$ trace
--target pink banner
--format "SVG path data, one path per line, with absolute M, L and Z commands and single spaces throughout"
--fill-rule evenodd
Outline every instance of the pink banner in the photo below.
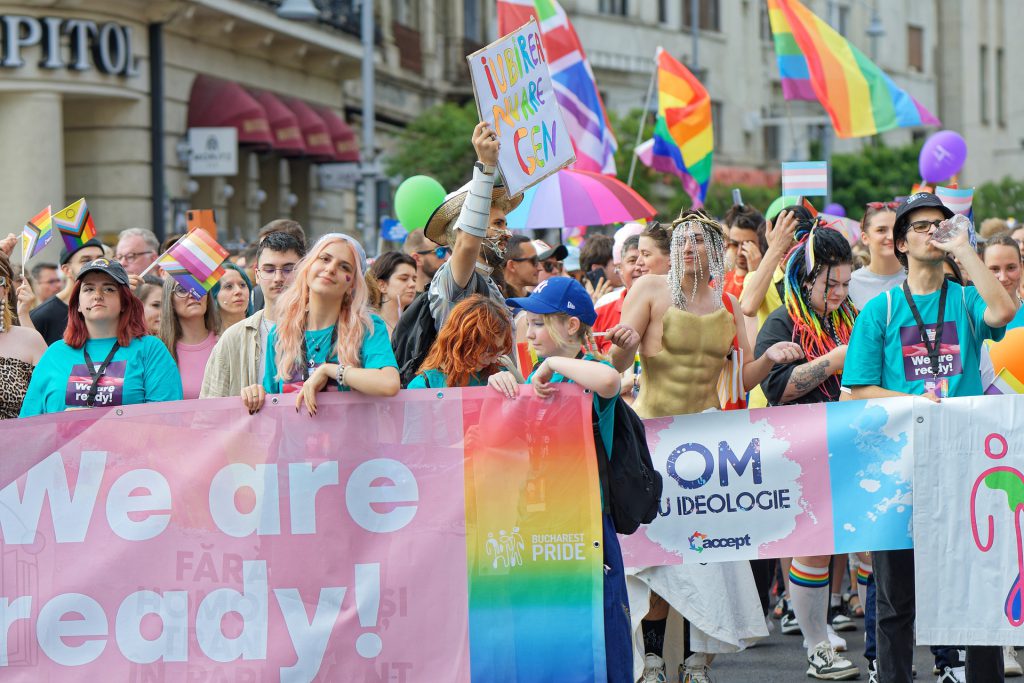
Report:
M 295 412 L 291 405 L 270 406 L 250 417 L 236 399 L 100 409 L 6 422 L 1 431 L 6 450 L 0 462 L 0 639 L 0 667 L 5 681 L 259 681 L 263 680 L 466 681 L 470 679 L 461 400 L 441 400 L 425 390 L 383 402 L 355 395 L 324 395 L 316 419 Z

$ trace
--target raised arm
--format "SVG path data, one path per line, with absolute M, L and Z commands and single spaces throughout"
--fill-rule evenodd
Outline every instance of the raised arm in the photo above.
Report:
M 744 282 L 741 304 L 743 315 L 750 317 L 755 316 L 767 293 L 776 269 L 790 249 L 797 224 L 796 214 L 784 210 L 777 218 L 774 229 L 771 221 L 767 222 L 766 234 L 769 246 L 756 270 L 748 275 Z
M 493 130 L 488 124 L 481 122 L 474 129 L 472 142 L 477 154 L 478 161 L 484 166 L 484 171 L 474 164 L 473 176 L 468 193 L 457 220 L 456 238 L 450 262 L 451 273 L 456 284 L 461 288 L 467 287 L 471 279 L 479 257 L 483 242 L 486 237 L 489 222 L 491 201 L 500 144 Z
M 656 276 L 647 275 L 636 280 L 624 300 L 619 324 L 606 331 L 606 338 L 613 344 L 610 350 L 611 362 L 619 373 L 624 372 L 632 366 L 637 351 L 650 323 L 652 297 L 658 290 Z
M 983 262 L 969 242 L 969 235 L 965 231 L 947 243 L 932 242 L 936 247 L 953 255 L 961 264 L 986 305 L 984 320 L 989 327 L 997 328 L 1006 326 L 1016 315 L 1018 305 Z

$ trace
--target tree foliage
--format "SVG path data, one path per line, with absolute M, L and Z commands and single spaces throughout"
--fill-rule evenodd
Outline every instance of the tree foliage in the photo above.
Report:
M 882 144 L 866 147 L 858 153 L 832 155 L 830 171 L 833 179 L 832 201 L 844 205 L 850 218 L 861 219 L 867 202 L 890 201 L 895 197 L 908 195 L 915 183 L 920 182 L 918 160 L 922 143 L 915 143 L 906 146 L 889 147 Z
M 387 156 L 385 163 L 387 175 L 408 177 L 420 174 L 434 177 L 449 193 L 469 181 L 476 155 L 471 142 L 473 129 L 479 120 L 475 104 L 472 100 L 464 104 L 445 103 L 431 107 L 415 119 L 400 133 L 397 148 Z
M 1015 217 L 1019 222 L 1024 216 L 1024 181 L 1016 180 L 1006 175 L 1002 180 L 985 183 L 977 188 L 973 200 L 974 214 L 977 222 L 990 217 L 998 217 L 1002 218 Z

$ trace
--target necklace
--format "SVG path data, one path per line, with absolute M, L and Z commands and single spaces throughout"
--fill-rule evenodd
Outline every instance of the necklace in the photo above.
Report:
M 320 332 L 319 337 L 313 338 L 313 347 L 314 353 L 319 353 L 320 350 L 325 341 L 332 338 L 335 332 L 335 328 L 331 328 Z

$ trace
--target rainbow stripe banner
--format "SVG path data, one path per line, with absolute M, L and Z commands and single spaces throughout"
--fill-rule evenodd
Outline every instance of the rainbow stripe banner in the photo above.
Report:
M 711 103 L 709 95 L 698 79 L 683 65 L 659 46 L 656 54 L 658 87 L 658 111 L 653 138 L 637 147 L 636 153 L 643 163 L 654 170 L 677 175 L 697 208 L 703 205 L 711 177 L 713 142 Z
M 614 156 L 617 146 L 592 70 L 578 37 L 566 13 L 556 0 L 498 0 L 498 35 L 507 35 L 535 18 L 540 28 L 542 43 L 547 56 L 554 92 L 576 155 L 575 169 L 615 176 L 616 172 Z
M 96 236 L 96 229 L 85 199 L 83 198 L 52 215 L 52 225 L 58 229 L 64 242 L 66 249 L 70 252 L 77 250 L 85 243 Z
M 22 260 L 23 264 L 40 253 L 50 242 L 53 236 L 51 212 L 52 207 L 48 206 L 25 224 L 22 234 Z
M 797 0 L 768 0 L 769 16 L 782 83 L 784 98 L 792 100 L 818 100 L 827 111 L 838 136 L 843 138 L 873 135 L 898 127 L 919 126 L 940 126 L 940 121 L 907 92 L 896 86 L 890 77 L 854 46 Z
M 159 258 L 156 264 L 172 277 L 197 300 L 207 294 L 224 274 L 223 263 L 228 257 L 228 252 L 205 230 L 196 228 L 180 239 Z
M 781 175 L 782 195 L 792 195 L 804 197 L 815 196 L 827 196 L 828 174 L 827 161 L 810 161 L 808 162 L 783 162 Z

